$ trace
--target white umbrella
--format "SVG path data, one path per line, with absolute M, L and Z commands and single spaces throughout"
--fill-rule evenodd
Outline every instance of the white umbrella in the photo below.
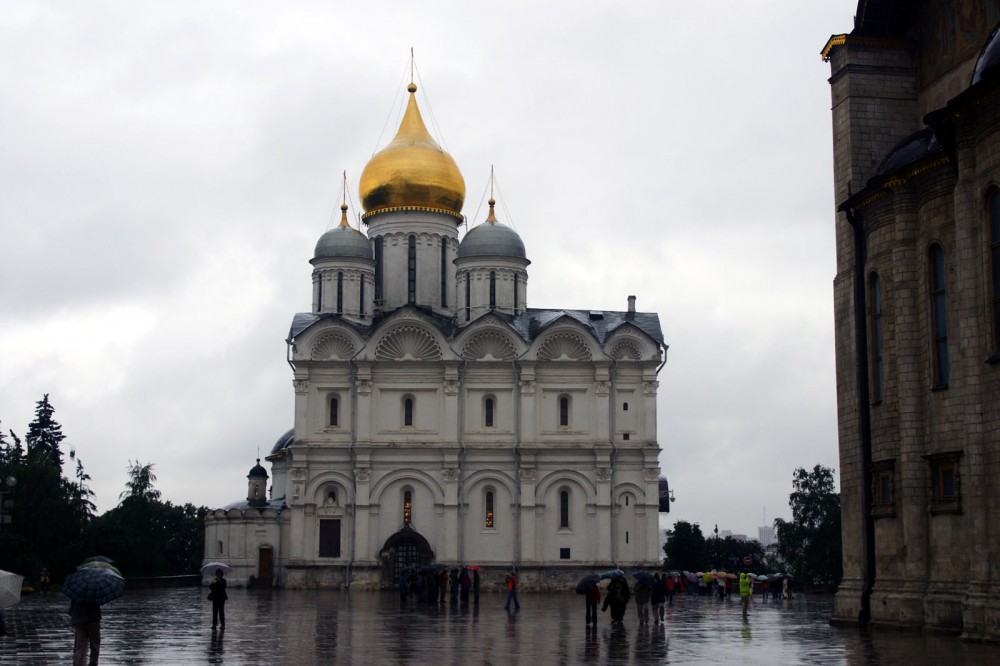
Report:
M 0 608 L 8 608 L 20 602 L 23 580 L 23 576 L 6 571 L 0 570 Z
M 224 574 L 228 574 L 233 570 L 230 566 L 221 562 L 209 562 L 202 566 L 200 570 L 203 576 L 214 577 L 217 570 L 221 569 Z

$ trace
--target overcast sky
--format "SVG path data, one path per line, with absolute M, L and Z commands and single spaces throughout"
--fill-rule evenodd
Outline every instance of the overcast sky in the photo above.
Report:
M 793 469 L 821 464 L 838 469 L 832 292 L 835 264 L 829 70 L 818 54 L 830 35 L 850 31 L 856 1 L 751 0 L 614 2 L 199 2 L 32 2 L 4 4 L 0 30 L 0 423 L 23 437 L 37 401 L 47 392 L 65 433 L 89 472 L 100 512 L 116 506 L 130 460 L 152 462 L 164 500 L 218 507 L 245 497 L 247 472 L 293 422 L 293 393 L 284 344 L 293 313 L 311 309 L 311 254 L 320 235 L 338 220 L 344 169 L 352 218 L 359 212 L 357 181 L 367 160 L 394 135 L 414 47 L 423 117 L 464 173 L 469 224 L 483 221 L 491 164 L 499 187 L 498 217 L 523 237 L 529 259 L 528 307 L 623 310 L 634 293 L 638 310 L 658 312 L 670 350 L 659 379 L 658 426 L 661 466 L 678 498 L 663 524 L 684 520 L 756 536 L 758 526 L 787 516 Z

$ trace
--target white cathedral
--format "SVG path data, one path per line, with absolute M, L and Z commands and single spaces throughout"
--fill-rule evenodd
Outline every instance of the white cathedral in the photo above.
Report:
M 636 312 L 632 295 L 624 312 L 527 308 L 528 260 L 521 237 L 496 219 L 493 199 L 486 219 L 459 238 L 466 185 L 456 163 L 427 132 L 410 83 L 408 105 L 396 136 L 364 167 L 359 186 L 367 235 L 349 226 L 345 204 L 340 225 L 321 235 L 312 258 L 312 311 L 294 315 L 287 342 L 295 395 L 294 425 L 270 450 L 271 476 L 259 462 L 249 472 L 247 499 L 210 512 L 206 520 L 205 561 L 224 561 L 233 567 L 230 582 L 296 588 L 391 585 L 399 571 L 435 563 L 481 565 L 485 587 L 515 569 L 526 587 L 552 588 L 574 584 L 581 574 L 612 567 L 655 567 L 660 563 L 658 513 L 670 505 L 661 501 L 656 415 L 657 377 L 665 362 L 666 347 L 657 314 Z

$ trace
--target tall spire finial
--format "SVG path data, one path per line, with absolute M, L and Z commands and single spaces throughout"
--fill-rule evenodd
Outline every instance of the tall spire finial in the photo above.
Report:
M 498 222 L 495 216 L 494 206 L 496 202 L 493 195 L 494 181 L 494 166 L 491 164 L 490 189 L 490 199 L 488 200 L 489 208 L 488 216 L 485 222 L 488 223 L 494 224 Z
M 348 206 L 346 203 L 347 186 L 346 179 L 346 170 L 343 171 L 343 201 L 341 206 L 342 216 L 339 227 L 348 228 L 350 227 L 347 217 Z

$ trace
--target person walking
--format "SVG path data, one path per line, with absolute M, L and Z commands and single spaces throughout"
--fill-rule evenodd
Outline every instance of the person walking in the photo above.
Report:
M 634 596 L 636 603 L 638 622 L 640 626 L 648 623 L 649 615 L 649 604 L 651 597 L 652 589 L 648 582 L 644 580 L 638 580 L 634 586 Z
M 226 587 L 227 585 L 223 570 L 220 568 L 215 571 L 215 577 L 209 586 L 210 590 L 209 598 L 212 602 L 212 626 L 213 632 L 218 626 L 220 630 L 225 630 L 225 604 L 228 598 Z
M 99 657 L 101 637 L 100 633 L 101 613 L 100 605 L 92 603 L 74 602 L 70 604 L 69 613 L 74 635 L 73 666 L 97 666 Z M 88 645 L 89 647 L 89 660 L 88 657 Z
M 665 576 L 662 580 L 659 573 L 654 576 L 655 582 L 652 589 L 650 600 L 652 607 L 654 623 L 658 624 L 664 621 L 664 604 L 666 599 Z
M 748 576 L 745 572 L 740 574 L 739 583 L 739 587 L 742 609 L 742 614 L 744 619 L 748 618 L 748 613 L 750 600 L 752 593 L 752 583 Z
M 478 606 L 480 599 L 480 588 L 481 582 L 479 572 L 478 570 L 473 570 L 473 579 L 472 584 L 474 605 Z
M 461 606 L 469 606 L 469 595 L 472 584 L 472 581 L 467 568 L 463 567 L 459 578 Z
M 672 576 L 668 576 L 666 579 L 665 586 L 667 601 L 667 605 L 672 606 L 673 605 L 675 592 L 677 583 L 676 579 Z
M 516 573 L 512 571 L 505 578 L 508 593 L 505 606 L 505 610 L 509 611 L 512 602 L 513 602 L 515 610 L 519 610 L 520 606 L 517 594 L 517 589 L 518 579 Z
M 631 597 L 631 593 L 627 584 L 623 576 L 619 576 L 612 579 L 608 587 L 604 603 L 602 607 L 602 612 L 607 610 L 610 606 L 611 612 L 612 623 L 623 624 L 624 616 L 628 601 Z
M 601 600 L 601 591 L 596 583 L 586 589 L 585 593 L 586 611 L 586 624 L 597 625 L 597 607 Z

